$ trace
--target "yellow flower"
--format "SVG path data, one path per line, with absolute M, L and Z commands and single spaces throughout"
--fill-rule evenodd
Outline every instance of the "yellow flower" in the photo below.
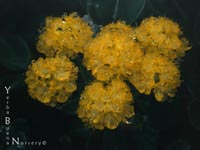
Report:
M 107 25 L 102 28 L 101 29 L 101 33 L 99 34 L 106 32 L 104 33 L 113 32 L 117 32 L 115 31 L 123 33 L 128 34 L 132 37 L 133 35 L 133 31 L 134 31 L 132 27 L 128 25 L 126 25 L 126 23 L 122 21 L 118 21 L 115 23 L 111 23 Z
M 102 82 L 98 81 L 96 81 L 85 87 L 85 91 L 82 93 L 79 104 L 79 107 L 77 111 L 79 118 L 81 118 L 84 123 L 90 127 L 102 130 L 106 127 L 106 128 L 113 129 L 117 128 L 117 127 L 121 121 L 122 122 L 128 123 L 127 118 L 133 117 L 134 113 L 134 109 L 132 105 L 130 104 L 133 102 L 133 98 L 131 92 L 129 88 L 123 81 L 119 80 L 112 80 L 110 83 L 106 84 Z
M 134 65 L 141 61 L 143 54 L 142 50 L 141 50 L 139 45 L 132 40 L 132 35 L 133 31 L 131 27 L 121 22 L 116 22 L 118 23 L 113 23 L 106 26 L 102 28 L 100 33 L 92 40 L 89 42 L 85 48 L 84 59 L 84 65 L 86 66 L 88 70 L 91 70 L 93 75 L 95 76 L 97 80 L 104 81 L 108 81 L 115 77 L 121 77 L 123 78 L 126 73 L 128 68 L 134 67 Z
M 66 55 L 71 58 L 75 57 L 77 53 L 81 52 L 82 54 L 84 45 L 91 39 L 93 33 L 91 27 L 79 17 L 76 13 L 73 13 L 69 15 L 70 16 L 65 15 L 61 17 L 47 17 L 43 33 L 39 36 L 39 39 L 37 45 L 37 50 L 42 53 L 49 57 L 55 56 L 56 54 L 61 55 Z
M 139 27 L 135 29 L 135 35 L 137 40 L 146 52 L 157 52 L 167 57 L 169 60 L 173 60 L 179 57 L 180 57 L 184 56 L 185 52 L 191 48 L 188 45 L 188 40 L 187 42 L 186 38 L 182 37 L 182 32 L 178 24 L 167 18 L 163 17 L 150 17 L 148 18 L 143 20 Z
M 33 61 L 31 65 L 29 67 L 26 73 L 26 77 L 25 81 L 28 87 L 28 90 L 31 97 L 38 100 L 43 103 L 48 104 L 53 106 L 56 102 L 62 103 L 66 101 L 71 94 L 76 90 L 77 86 L 76 87 L 76 82 L 78 70 L 74 65 L 68 58 L 64 56 L 65 57 L 45 58 L 47 59 L 40 58 L 36 61 Z
M 153 92 L 157 101 L 162 101 L 167 97 L 165 96 L 174 97 L 175 93 L 177 88 L 180 84 L 180 72 L 176 65 L 172 62 L 170 61 L 166 58 L 158 54 L 154 53 L 147 53 L 144 57 L 142 63 L 136 67 L 132 69 L 132 73 L 128 77 L 129 81 L 133 84 L 140 93 L 151 94 L 149 93 Z

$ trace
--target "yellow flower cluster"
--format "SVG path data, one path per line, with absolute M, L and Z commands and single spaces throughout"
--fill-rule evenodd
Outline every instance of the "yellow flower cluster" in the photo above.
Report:
M 121 77 L 123 78 L 128 72 L 127 73 L 127 68 L 134 68 L 134 64 L 135 65 L 140 62 L 142 55 L 143 57 L 143 53 L 142 51 L 137 43 L 133 41 L 132 37 L 133 29 L 129 26 L 122 22 L 116 22 L 118 23 L 113 23 L 106 26 L 102 28 L 101 32 L 92 40 L 87 45 L 85 48 L 84 59 L 84 63 L 88 70 L 91 70 L 93 75 L 98 79 L 96 80 L 104 81 L 108 81 L 116 77 Z
M 180 84 L 180 72 L 177 65 L 175 60 L 183 56 L 186 50 L 189 50 L 188 41 L 184 38 L 179 38 L 182 36 L 182 32 L 179 27 L 179 25 L 171 20 L 164 17 L 151 17 L 144 20 L 139 27 L 133 28 L 127 25 L 123 22 L 112 23 L 107 25 L 101 29 L 100 33 L 92 40 L 86 45 L 84 55 L 84 63 L 88 70 L 90 70 L 97 80 L 107 82 L 115 78 L 123 80 L 129 80 L 136 88 L 140 93 L 149 94 L 153 92 L 157 101 L 163 101 L 167 96 L 171 97 L 175 97 L 175 92 L 177 88 Z
M 102 130 L 106 127 L 106 128 L 113 129 L 117 128 L 120 122 L 128 123 L 127 118 L 133 117 L 134 113 L 134 109 L 132 105 L 130 104 L 133 102 L 133 98 L 129 88 L 128 87 L 123 81 L 119 80 L 112 80 L 112 81 L 106 84 L 102 82 L 98 81 L 96 81 L 85 87 L 85 91 L 82 93 L 81 98 L 79 103 L 79 107 L 77 111 L 79 118 L 90 127 Z
M 134 116 L 133 97 L 129 88 L 126 84 L 125 80 L 131 83 L 140 93 L 149 94 L 153 93 L 157 101 L 163 101 L 167 97 L 174 97 L 177 88 L 180 84 L 180 72 L 178 68 L 178 63 L 175 61 L 184 56 L 185 52 L 190 49 L 187 39 L 182 36 L 182 32 L 178 24 L 167 18 L 163 17 L 151 17 L 144 20 L 138 27 L 134 28 L 121 21 L 115 23 L 111 23 L 101 28 L 101 31 L 92 39 L 93 33 L 91 27 L 79 17 L 76 13 L 59 17 L 50 17 L 46 18 L 46 23 L 43 31 L 39 37 L 37 45 L 37 50 L 47 56 L 45 59 L 41 58 L 32 62 L 27 71 L 25 81 L 28 86 L 29 93 L 33 98 L 38 100 L 43 103 L 53 106 L 57 103 L 62 103 L 66 102 L 69 96 L 77 89 L 76 83 L 78 68 L 68 58 L 74 59 L 78 53 L 83 53 L 83 63 L 96 79 L 91 84 L 86 86 L 81 96 L 77 112 L 79 117 L 84 123 L 90 127 L 102 130 L 105 128 L 116 129 L 121 122 L 128 123 L 127 119 Z
M 135 29 L 135 35 L 138 41 L 145 51 L 146 52 L 155 52 L 165 56 L 170 60 L 173 60 L 180 57 L 184 56 L 185 52 L 186 51 L 190 49 L 190 47 L 188 47 L 188 42 L 186 38 L 182 37 L 182 32 L 178 24 L 167 18 L 163 17 L 150 17 L 148 18 L 143 20 L 139 27 Z
M 132 68 L 132 74 L 128 77 L 129 81 L 133 84 L 140 93 L 149 94 L 150 94 L 152 90 L 154 94 L 157 101 L 161 101 L 165 99 L 167 97 L 165 96 L 173 97 L 175 96 L 175 92 L 177 88 L 180 84 L 180 72 L 176 65 L 172 62 L 170 61 L 166 58 L 160 55 L 152 53 L 148 53 L 150 54 L 146 54 L 143 58 L 143 60 L 139 68 Z
M 65 15 L 61 17 L 47 17 L 43 33 L 39 36 L 39 39 L 37 45 L 37 50 L 42 53 L 43 53 L 48 57 L 52 57 L 56 55 L 65 55 L 71 58 L 75 57 L 77 53 L 81 52 L 82 54 L 84 45 L 92 38 L 92 34 L 93 34 L 91 27 L 79 17 L 76 13 L 73 13 L 69 15 L 70 16 Z
M 76 89 L 77 88 L 76 83 L 78 68 L 74 66 L 74 65 L 67 57 L 63 56 L 64 57 L 46 58 L 47 59 L 40 58 L 36 61 L 33 61 L 31 65 L 29 67 L 26 73 L 26 77 L 25 81 L 28 86 L 28 90 L 31 97 L 38 100 L 43 103 L 48 104 L 52 106 L 57 102 L 60 103 L 64 103 L 68 98 Z

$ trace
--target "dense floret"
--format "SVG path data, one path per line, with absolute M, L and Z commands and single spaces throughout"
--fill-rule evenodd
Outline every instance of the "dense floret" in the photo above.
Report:
M 118 77 L 123 78 L 127 73 L 127 68 L 130 68 L 140 62 L 143 55 L 143 53 L 139 46 L 132 38 L 132 31 L 133 31 L 131 27 L 121 22 L 116 22 L 118 23 L 113 23 L 106 26 L 102 28 L 101 32 L 86 46 L 84 56 L 84 63 L 88 70 L 91 70 L 93 75 L 95 76 L 97 80 L 104 81 L 108 81 L 112 79 L 113 78 Z
M 52 57 L 56 55 L 65 55 L 71 58 L 75 57 L 77 53 L 81 52 L 82 53 L 83 52 L 83 48 L 88 41 L 92 38 L 92 34 L 93 34 L 91 27 L 79 17 L 76 13 L 73 13 L 69 15 L 65 15 L 61 17 L 47 17 L 46 20 L 44 30 L 39 37 L 39 39 L 37 45 L 37 50 L 42 53 L 49 57 Z
M 132 105 L 130 104 L 133 102 L 133 98 L 129 88 L 123 81 L 118 80 L 114 80 L 110 83 L 105 85 L 105 83 L 97 81 L 94 82 L 86 87 L 84 92 L 82 93 L 81 98 L 79 103 L 78 114 L 79 118 L 90 127 L 103 130 L 105 127 L 111 129 L 116 129 L 120 122 L 123 122 L 128 123 L 127 118 L 133 117 L 134 113 L 134 109 Z
M 178 24 L 171 20 L 167 18 L 163 17 L 150 17 L 148 18 L 143 20 L 139 27 L 135 29 L 135 36 L 137 40 L 145 52 L 156 52 L 161 54 L 168 58 L 168 59 L 173 61 L 175 59 L 184 56 L 185 52 L 191 48 L 188 45 L 188 40 L 187 42 L 186 38 L 182 37 L 182 32 Z
M 180 84 L 180 72 L 176 65 L 172 62 L 170 61 L 166 58 L 155 53 L 147 53 L 143 58 L 142 64 L 137 67 L 139 68 L 133 68 L 132 70 L 132 74 L 128 76 L 129 81 L 133 84 L 140 93 L 149 94 L 153 92 L 157 101 L 161 101 L 165 99 L 167 96 L 172 97 L 174 97 L 177 88 Z
M 28 86 L 28 90 L 31 97 L 38 100 L 43 103 L 52 105 L 52 106 L 57 102 L 62 103 L 66 101 L 67 101 L 68 97 L 76 90 L 77 86 L 76 87 L 76 82 L 78 70 L 70 60 L 66 57 L 58 57 L 54 58 L 45 58 L 47 59 L 40 58 L 36 61 L 33 61 L 31 65 L 29 67 L 26 73 L 26 77 L 25 81 Z

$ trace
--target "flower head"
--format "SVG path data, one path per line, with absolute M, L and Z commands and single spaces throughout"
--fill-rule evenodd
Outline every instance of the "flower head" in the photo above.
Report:
M 43 103 L 53 105 L 57 102 L 61 103 L 65 102 L 68 98 L 76 89 L 76 82 L 78 70 L 70 60 L 66 57 L 58 57 L 54 58 L 45 58 L 47 59 L 40 58 L 36 61 L 33 61 L 31 65 L 29 67 L 26 73 L 26 77 L 25 81 L 28 87 L 28 90 L 31 97 L 38 100 Z
M 135 35 L 137 40 L 146 52 L 156 52 L 167 57 L 169 60 L 173 60 L 180 57 L 184 56 L 185 52 L 191 48 L 188 45 L 188 40 L 187 42 L 186 38 L 182 37 L 182 32 L 178 24 L 167 18 L 163 17 L 150 17 L 148 18 L 143 20 L 139 27 L 135 29 Z
M 133 102 L 133 98 L 129 88 L 128 87 L 123 81 L 117 80 L 112 80 L 111 83 L 105 85 L 105 83 L 97 81 L 93 82 L 92 84 L 87 86 L 81 96 L 80 102 L 79 103 L 79 107 L 77 111 L 79 118 L 81 118 L 84 123 L 91 127 L 102 130 L 106 127 L 106 128 L 113 129 L 117 128 L 117 127 L 121 121 L 127 123 L 127 118 L 133 117 L 134 113 L 134 109 L 132 105 L 129 105 Z
M 127 72 L 127 68 L 134 67 L 134 65 L 138 63 L 141 59 L 143 55 L 143 53 L 138 44 L 133 40 L 131 35 L 133 31 L 131 27 L 123 23 L 119 22 L 115 23 L 113 23 L 106 26 L 102 28 L 101 32 L 92 40 L 87 45 L 85 48 L 84 59 L 84 63 L 88 70 L 91 70 L 93 75 L 95 76 L 97 80 L 104 81 L 108 81 L 114 78 L 115 77 L 123 77 Z
M 141 65 L 136 68 L 132 68 L 132 74 L 128 76 L 129 81 L 133 84 L 140 93 L 151 94 L 149 93 L 153 92 L 157 101 L 161 101 L 165 99 L 166 96 L 173 97 L 175 96 L 175 93 L 177 88 L 180 84 L 180 72 L 176 65 L 172 62 L 170 61 L 166 58 L 155 53 L 147 53 L 144 57 L 142 62 Z
M 42 53 L 49 57 L 55 56 L 56 54 L 61 55 L 65 55 L 69 57 L 74 58 L 75 57 L 77 53 L 81 52 L 82 54 L 84 45 L 91 39 L 93 33 L 91 27 L 79 17 L 76 13 L 73 13 L 69 15 L 70 16 L 65 15 L 61 17 L 47 17 L 43 33 L 39 36 L 39 39 L 37 45 L 37 50 Z

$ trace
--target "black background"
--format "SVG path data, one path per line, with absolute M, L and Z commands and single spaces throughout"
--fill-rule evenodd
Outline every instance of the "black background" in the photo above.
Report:
M 141 20 L 151 15 L 158 16 L 165 16 L 171 18 L 180 24 L 185 36 L 189 39 L 192 48 L 185 56 L 180 67 L 181 71 L 181 79 L 184 80 L 178 90 L 175 100 L 162 103 L 157 103 L 152 96 L 148 97 L 144 96 L 138 96 L 138 100 L 136 100 L 135 105 L 137 115 L 131 126 L 122 125 L 114 131 L 104 130 L 106 131 L 89 130 L 85 129 L 81 122 L 75 114 L 70 112 L 75 110 L 77 104 L 68 104 L 64 107 L 70 110 L 54 109 L 43 105 L 38 102 L 33 100 L 28 96 L 26 86 L 22 83 L 17 81 L 23 80 L 26 69 L 22 68 L 18 70 L 11 69 L 4 64 L 0 64 L 0 89 L 1 95 L 0 100 L 1 104 L 0 111 L 1 125 L 4 120 L 5 110 L 5 99 L 6 95 L 4 86 L 13 85 L 10 94 L 10 109 L 13 129 L 12 134 L 17 136 L 21 131 L 27 140 L 47 140 L 47 145 L 43 147 L 21 147 L 23 148 L 11 147 L 14 149 L 32 149 L 63 150 L 67 149 L 96 150 L 127 150 L 131 149 L 140 150 L 200 150 L 200 80 L 200 58 L 200 1 L 196 0 L 148 0 L 142 12 L 133 23 L 133 25 L 139 24 Z M 24 41 L 30 50 L 31 59 L 28 63 L 33 59 L 37 59 L 41 54 L 37 53 L 35 46 L 39 34 L 38 29 L 44 25 L 44 20 L 46 16 L 60 16 L 65 12 L 69 13 L 75 11 L 82 17 L 86 12 L 86 6 L 85 1 L 73 0 L 0 0 L 0 37 L 1 41 L 8 41 L 7 43 L 19 51 L 20 45 L 17 41 L 18 37 Z M 5 57 L 5 50 L 0 44 L 0 58 Z M 2 150 L 12 148 L 3 146 L 3 142 L 0 142 Z M 72 97 L 76 99 L 81 94 L 78 92 Z M 81 79 L 78 83 L 82 89 Z M 2 131 L 0 137 L 2 138 Z

